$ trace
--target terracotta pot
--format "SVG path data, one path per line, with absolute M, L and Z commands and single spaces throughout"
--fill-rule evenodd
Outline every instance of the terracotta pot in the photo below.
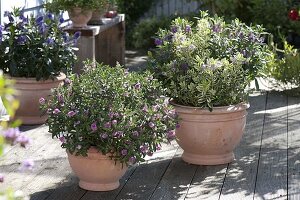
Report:
M 246 109 L 249 108 L 249 104 L 243 103 L 231 106 L 223 107 L 215 107 L 212 112 L 206 109 L 184 106 L 179 105 L 171 102 L 178 114 L 180 120 L 179 123 L 180 127 L 176 131 L 177 142 L 184 151 L 182 155 L 183 160 L 189 163 L 199 165 L 215 165 L 228 163 L 234 160 L 234 155 L 233 151 L 240 141 L 241 140 L 246 123 L 246 119 L 247 113 Z
M 42 124 L 46 122 L 47 116 L 45 115 L 41 116 L 42 112 L 41 113 L 40 108 L 39 99 L 42 97 L 47 98 L 51 93 L 51 89 L 58 87 L 61 82 L 66 78 L 65 74 L 61 73 L 60 76 L 56 77 L 54 80 L 38 81 L 34 78 L 24 78 L 12 77 L 15 81 L 15 86 L 14 86 L 18 93 L 17 99 L 18 99 L 20 103 L 20 107 L 16 112 L 16 118 L 21 119 L 24 125 L 29 125 Z
M 91 19 L 92 15 L 92 10 L 85 10 L 77 7 L 68 11 L 69 16 L 71 21 L 72 21 L 72 26 L 76 28 L 81 28 L 86 27 L 89 20 Z
M 84 189 L 92 191 L 108 191 L 113 190 L 118 188 L 120 184 L 119 182 L 120 178 L 124 175 L 127 169 L 126 165 L 121 166 L 123 165 L 118 162 L 115 165 L 115 161 L 110 159 L 109 156 L 101 154 L 96 149 L 92 148 L 88 152 L 88 156 L 86 157 L 73 155 L 67 152 L 70 165 L 74 173 L 78 176 L 80 180 L 79 182 L 79 186 Z

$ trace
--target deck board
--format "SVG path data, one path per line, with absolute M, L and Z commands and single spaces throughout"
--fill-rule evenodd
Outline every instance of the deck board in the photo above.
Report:
M 299 132 L 300 128 L 300 98 L 289 97 L 288 100 L 288 198 L 291 200 L 299 200 L 300 198 L 300 155 L 300 136 Z
M 245 200 L 250 199 L 252 200 L 254 195 L 256 177 L 257 167 L 259 158 L 259 154 L 261 143 L 261 137 L 263 129 L 263 125 L 265 112 L 266 100 L 266 95 L 263 93 L 257 93 L 249 98 L 250 106 L 248 110 L 247 122 L 244 134 L 240 144 L 235 151 L 235 161 L 230 164 L 228 170 L 220 198 L 222 200 L 242 199 Z
M 273 92 L 268 94 L 267 99 L 267 105 L 264 126 L 260 156 L 255 193 L 254 199 L 260 199 L 264 200 L 269 199 L 276 199 L 278 200 L 287 198 L 287 97 L 282 93 L 277 92 Z

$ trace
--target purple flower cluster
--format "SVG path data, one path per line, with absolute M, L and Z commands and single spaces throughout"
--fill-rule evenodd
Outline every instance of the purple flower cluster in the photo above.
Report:
M 23 147 L 25 148 L 31 143 L 31 139 L 26 136 L 25 134 L 20 132 L 19 128 L 9 128 L 6 130 L 2 132 L 4 133 L 2 133 L 7 143 L 12 144 L 12 145 L 19 144 Z

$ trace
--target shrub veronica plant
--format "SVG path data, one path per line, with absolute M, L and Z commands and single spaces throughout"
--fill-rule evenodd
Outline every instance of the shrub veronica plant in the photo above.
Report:
M 60 26 L 60 24 L 64 22 L 63 18 L 57 19 L 50 13 L 36 17 L 26 17 L 21 9 L 14 9 L 13 12 L 5 12 L 5 15 L 8 19 L 8 23 L 0 27 L 0 68 L 3 72 L 15 77 L 35 77 L 37 80 L 53 78 L 58 75 L 62 71 L 71 68 L 75 61 L 76 57 L 74 53 L 74 44 L 80 35 L 79 31 L 74 36 L 69 37 L 68 33 L 64 32 Z
M 160 88 L 160 83 L 152 77 L 150 73 L 141 74 L 133 73 L 129 73 L 124 69 L 119 66 L 112 68 L 105 66 L 98 65 L 96 68 L 85 71 L 80 77 L 75 76 L 65 80 L 64 86 L 60 87 L 54 91 L 51 99 L 47 101 L 43 98 L 40 99 L 41 106 L 49 115 L 47 122 L 49 126 L 49 131 L 53 137 L 59 138 L 62 143 L 62 147 L 67 149 L 70 153 L 85 156 L 90 147 L 94 147 L 104 154 L 109 154 L 115 160 L 125 164 L 135 163 L 143 160 L 146 155 L 151 155 L 160 148 L 161 143 L 173 139 L 175 135 L 176 117 L 174 111 L 166 99 L 161 96 L 163 92 Z
M 191 106 L 212 108 L 214 106 L 224 106 L 246 101 L 247 94 L 245 88 L 251 80 L 255 78 L 260 70 L 268 61 L 271 52 L 264 42 L 262 26 L 249 27 L 242 23 L 237 19 L 228 24 L 221 18 L 217 17 L 209 17 L 207 13 L 203 12 L 197 22 L 194 24 L 190 21 L 184 19 L 178 18 L 174 20 L 169 30 L 160 30 L 155 41 L 158 48 L 152 53 L 149 53 L 149 64 L 150 70 L 154 72 L 155 76 L 162 80 L 167 89 L 168 96 L 172 97 L 176 103 Z

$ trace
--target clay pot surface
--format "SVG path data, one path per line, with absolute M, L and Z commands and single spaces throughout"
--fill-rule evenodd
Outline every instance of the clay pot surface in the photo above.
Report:
M 99 153 L 95 148 L 91 148 L 88 152 L 88 156 L 86 157 L 80 156 L 76 156 L 71 154 L 67 151 L 69 163 L 74 173 L 78 176 L 80 180 L 79 182 L 79 186 L 84 189 L 92 191 L 108 191 L 113 190 L 118 188 L 120 184 L 119 181 L 121 177 L 126 173 L 127 167 L 124 163 L 123 167 L 122 164 L 118 162 L 116 164 L 114 160 L 111 160 L 109 156 Z
M 86 10 L 76 7 L 68 11 L 69 16 L 71 21 L 72 21 L 72 26 L 76 28 L 82 28 L 86 27 L 89 20 L 91 19 L 93 11 L 91 10 Z
M 215 107 L 211 113 L 208 109 L 197 108 L 179 105 L 171 102 L 175 109 L 179 117 L 179 123 L 180 127 L 176 130 L 176 135 L 178 144 L 184 151 L 182 158 L 185 161 L 192 164 L 201 165 L 216 165 L 228 163 L 234 161 L 234 155 L 233 151 L 240 141 L 242 137 L 246 123 L 246 119 L 247 113 L 246 109 L 249 108 L 249 104 L 243 103 L 231 106 L 221 107 Z
M 48 80 L 44 81 L 42 80 L 38 81 L 34 78 L 26 78 L 12 77 L 10 78 L 16 81 L 14 86 L 18 93 L 17 98 L 20 102 L 20 106 L 16 113 L 16 119 L 21 119 L 24 125 L 34 125 L 46 123 L 45 122 L 47 118 L 47 114 L 42 116 L 42 112 L 40 109 L 39 99 L 42 97 L 47 99 L 51 93 L 51 89 L 59 86 L 67 76 L 62 73 L 53 80 Z

